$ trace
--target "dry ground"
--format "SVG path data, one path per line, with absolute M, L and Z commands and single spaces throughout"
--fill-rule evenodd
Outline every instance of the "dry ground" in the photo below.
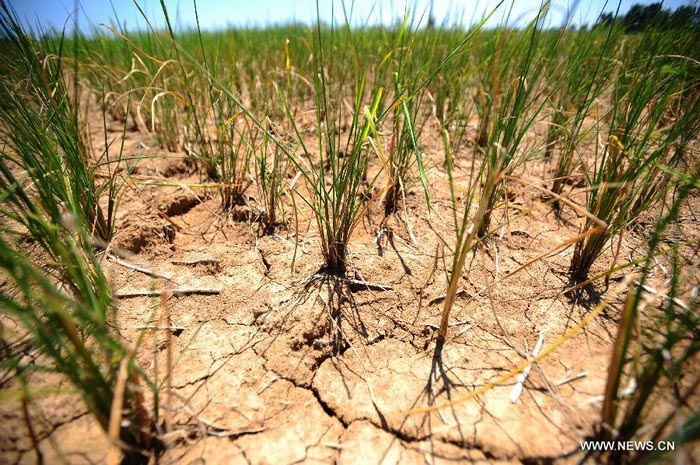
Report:
M 462 279 L 445 348 L 436 353 L 435 334 L 441 311 L 453 237 L 448 187 L 440 146 L 427 141 L 426 153 L 433 211 L 428 212 L 419 184 L 409 188 L 405 211 L 388 219 L 388 230 L 376 240 L 383 209 L 377 204 L 356 229 L 350 248 L 355 280 L 385 285 L 366 287 L 355 282 L 312 278 L 322 263 L 317 233 L 308 212 L 300 208 L 297 227 L 287 198 L 289 228 L 279 228 L 274 236 L 259 237 L 244 208 L 227 217 L 220 214 L 217 193 L 197 186 L 201 179 L 190 171 L 179 155 L 166 153 L 148 136 L 128 131 L 124 155 L 136 157 L 121 202 L 113 248 L 129 252 L 127 261 L 168 277 L 155 278 L 106 258 L 102 262 L 117 294 L 184 289 L 212 293 L 119 298 L 113 324 L 131 344 L 139 340 L 138 362 L 160 385 L 160 427 L 166 447 L 160 464 L 425 463 L 567 463 L 581 460 L 580 441 L 591 433 L 599 417 L 605 377 L 619 312 L 622 272 L 575 295 L 566 295 L 571 247 L 548 252 L 577 234 L 582 219 L 568 209 L 558 218 L 538 189 L 511 183 L 506 201 L 494 215 L 495 233 L 491 242 L 472 255 Z M 28 408 L 44 463 L 104 463 L 107 439 L 65 382 L 56 375 L 37 374 L 32 377 L 39 386 L 59 387 L 60 394 L 39 395 Z M 0 402 L 0 460 L 4 463 L 37 464 L 37 455 L 19 402 Z M 608 295 L 614 304 L 534 367 L 517 402 L 509 400 L 517 378 L 491 384 L 521 364 L 542 335 L 545 347 L 556 342 L 595 308 L 602 295 Z M 514 174 L 527 182 L 542 186 L 554 167 L 543 161 L 531 161 Z M 644 252 L 642 234 L 627 233 L 621 242 L 617 263 L 639 258 Z M 474 149 L 464 146 L 457 155 L 457 170 L 467 173 Z M 489 385 L 478 397 L 433 411 L 420 410 L 458 399 Z M 593 274 L 608 269 L 615 259 L 609 250 L 595 266 Z M 689 210 L 682 221 L 696 234 L 699 220 Z M 331 308 L 341 308 L 339 327 L 330 325 Z M 543 254 L 541 258 L 512 276 L 507 275 Z M 120 135 L 121 126 L 114 122 L 112 137 Z M 97 151 L 103 136 L 95 133 Z

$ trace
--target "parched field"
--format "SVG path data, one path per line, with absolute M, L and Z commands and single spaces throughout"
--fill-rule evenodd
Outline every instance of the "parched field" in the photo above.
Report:
M 290 464 L 295 463 L 631 463 L 697 460 L 699 313 L 700 69 L 695 27 L 626 33 L 618 23 L 586 30 L 544 29 L 542 17 L 521 29 L 425 28 L 409 19 L 392 27 L 297 26 L 218 32 L 104 31 L 93 37 L 31 37 L 3 10 L 0 88 L 0 263 L 0 463 Z M 596 441 L 638 441 L 643 450 L 585 452 Z M 670 443 L 673 453 L 654 455 Z

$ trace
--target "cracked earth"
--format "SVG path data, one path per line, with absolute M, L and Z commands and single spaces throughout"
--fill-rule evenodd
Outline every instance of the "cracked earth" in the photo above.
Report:
M 164 443 L 160 464 L 275 464 L 314 463 L 364 464 L 463 463 L 569 463 L 580 459 L 579 442 L 591 433 L 599 412 L 617 313 L 614 306 L 533 367 L 516 402 L 510 401 L 516 377 L 507 377 L 531 352 L 541 334 L 545 346 L 556 341 L 590 312 L 603 285 L 591 290 L 590 300 L 573 300 L 564 294 L 571 248 L 555 252 L 507 278 L 508 274 L 576 234 L 580 217 L 557 219 L 535 190 L 513 185 L 509 210 L 498 210 L 493 218 L 502 225 L 494 242 L 474 254 L 463 276 L 445 347 L 437 352 L 434 341 L 445 292 L 451 230 L 447 179 L 437 150 L 426 150 L 434 211 L 429 215 L 419 188 L 409 189 L 405 212 L 388 220 L 388 230 L 377 240 L 382 208 L 371 209 L 355 232 L 349 248 L 355 276 L 343 281 L 316 274 L 322 264 L 318 239 L 308 213 L 300 210 L 299 225 L 278 229 L 275 235 L 259 237 L 256 226 L 240 219 L 248 215 L 221 216 L 216 193 L 195 187 L 200 180 L 177 157 L 165 155 L 151 140 L 130 132 L 125 145 L 128 155 L 142 159 L 129 169 L 134 183 L 125 187 L 113 246 L 133 268 L 104 257 L 104 267 L 119 297 L 113 326 L 137 351 L 138 363 L 158 387 L 158 432 Z M 36 464 L 38 446 L 45 463 L 104 463 L 108 440 L 65 381 L 56 375 L 36 372 L 32 381 L 47 388 L 28 408 L 34 440 L 20 402 L 10 401 L 0 404 L 0 463 Z M 548 166 L 532 163 L 516 175 L 535 181 Z M 622 243 L 623 253 L 635 257 L 638 239 L 628 235 Z M 609 268 L 612 258 L 605 255 L 597 265 L 601 271 Z M 468 173 L 468 156 L 456 161 Z M 148 276 L 135 267 L 146 268 L 161 277 Z M 153 394 L 146 392 L 148 404 L 155 405 Z M 362 280 L 382 286 L 358 286 Z M 194 291 L 181 294 L 171 292 L 180 288 Z M 154 290 L 155 296 L 137 295 Z

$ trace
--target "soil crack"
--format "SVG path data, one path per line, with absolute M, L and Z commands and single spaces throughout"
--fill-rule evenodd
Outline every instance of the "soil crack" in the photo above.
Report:
M 346 420 L 334 410 L 322 399 L 318 389 L 313 386 L 313 381 L 317 372 L 314 373 L 314 376 L 311 380 L 308 385 L 305 383 L 301 383 L 294 379 L 283 375 L 272 369 L 267 366 L 268 361 L 264 355 L 261 355 L 264 361 L 263 368 L 267 371 L 272 373 L 280 379 L 290 382 L 294 387 L 310 391 L 326 415 L 337 420 L 342 425 L 344 429 L 348 428 L 352 422 L 362 420 L 365 418 L 359 418 L 349 422 Z M 319 360 L 317 366 L 320 367 L 322 363 L 331 356 L 327 356 Z
M 316 400 L 323 410 L 328 416 L 336 419 L 340 422 L 344 429 L 348 429 L 348 428 L 352 422 L 349 422 L 331 408 L 321 397 L 318 389 L 313 387 L 308 388 L 312 393 Z M 353 420 L 354 421 L 358 420 Z

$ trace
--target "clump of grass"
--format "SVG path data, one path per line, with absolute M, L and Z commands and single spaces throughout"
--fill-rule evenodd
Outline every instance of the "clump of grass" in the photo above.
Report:
M 115 192 L 110 190 L 110 221 L 105 220 L 98 203 L 101 188 L 97 186 L 78 122 L 78 95 L 67 90 L 62 60 L 62 37 L 55 42 L 50 36 L 38 41 L 25 33 L 10 8 L 3 1 L 0 5 L 0 22 L 5 72 L 0 79 L 0 121 L 2 125 L 0 156 L 0 215 L 3 219 L 0 235 L 0 267 L 8 282 L 7 291 L 0 292 L 0 311 L 18 322 L 23 333 L 16 335 L 33 350 L 47 356 L 27 365 L 15 359 L 12 366 L 19 374 L 36 369 L 55 371 L 66 377 L 80 394 L 88 409 L 107 433 L 114 419 L 113 408 L 119 361 L 125 358 L 130 387 L 123 392 L 125 410 L 117 412 L 124 420 L 115 433 L 125 454 L 126 463 L 145 463 L 143 451 L 152 445 L 151 425 L 138 384 L 141 377 L 126 346 L 114 332 L 110 317 L 113 311 L 112 294 L 96 255 L 96 246 L 104 247 L 110 236 Z M 40 246 L 29 258 L 26 243 Z M 116 177 L 109 175 L 107 185 L 113 188 Z
M 553 90 L 541 84 L 537 71 L 547 63 L 554 52 L 550 46 L 541 52 L 540 46 L 544 40 L 543 28 L 550 6 L 549 1 L 544 1 L 536 16 L 524 31 L 504 31 L 497 39 L 490 74 L 492 80 L 500 80 L 491 84 L 498 89 L 503 85 L 503 94 L 498 90 L 489 99 L 498 104 L 494 120 L 488 134 L 488 140 L 483 146 L 481 140 L 476 141 L 484 149 L 484 182 L 486 186 L 492 180 L 512 173 L 514 169 L 525 161 L 529 157 L 525 145 L 525 136 L 533 126 L 544 105 L 542 97 Z M 504 187 L 502 181 L 500 186 L 491 192 L 485 189 L 489 195 L 481 200 L 486 203 L 486 211 L 477 227 L 477 236 L 481 239 L 487 238 L 490 228 L 493 209 L 504 193 Z M 516 36 L 507 48 L 503 43 L 506 36 Z M 487 111 L 482 117 L 488 119 L 482 123 L 487 125 L 491 112 Z M 499 82 L 505 78 L 506 84 Z
M 0 84 L 0 99 L 4 102 L 0 109 L 0 120 L 4 126 L 2 130 L 6 163 L 15 165 L 34 179 L 34 187 L 53 223 L 60 224 L 68 205 L 78 210 L 96 239 L 104 246 L 111 238 L 118 192 L 116 178 L 110 177 L 113 182 L 101 187 L 95 182 L 95 172 L 98 167 L 93 161 L 85 127 L 79 116 L 78 99 L 78 86 L 68 87 L 65 76 L 69 71 L 64 68 L 62 57 L 62 39 L 57 45 L 58 49 L 54 49 L 54 43 L 47 39 L 40 43 L 25 34 L 7 6 L 3 2 L 0 25 L 3 35 L 4 76 Z M 103 193 L 107 194 L 110 204 L 106 215 L 98 200 Z M 106 160 L 107 167 L 117 160 Z M 77 82 L 78 77 L 75 73 L 70 77 Z M 107 159 L 110 152 L 106 149 Z
M 255 178 L 260 206 L 258 215 L 261 226 L 260 232 L 264 234 L 273 234 L 278 226 L 284 223 L 284 210 L 282 201 L 282 196 L 287 193 L 286 178 L 289 166 L 288 156 L 276 145 L 270 139 L 269 128 L 263 132 L 261 145 L 255 151 Z
M 394 89 L 393 124 L 387 163 L 388 184 L 384 199 L 384 210 L 385 217 L 395 212 L 405 195 L 407 185 L 413 175 L 412 170 L 417 164 L 426 199 L 429 199 L 426 179 L 419 142 L 422 131 L 428 118 L 423 104 L 431 76 L 426 82 L 421 82 L 432 71 L 434 56 L 428 54 L 437 39 L 430 30 L 422 32 L 422 40 L 409 22 L 409 16 L 406 15 L 391 50 L 392 57 L 396 62 L 396 70 L 392 76 L 392 84 Z M 380 71 L 379 80 L 383 77 Z
M 186 122 L 185 145 L 190 155 L 200 162 L 208 179 L 218 183 L 221 197 L 221 210 L 229 214 L 236 206 L 247 205 L 245 193 L 252 183 L 251 168 L 259 138 L 265 130 L 257 118 L 243 108 L 241 101 L 214 79 L 218 74 L 228 75 L 217 55 L 212 60 L 205 45 L 208 36 L 202 33 L 198 20 L 196 34 L 186 34 L 177 40 L 166 7 L 162 3 L 162 9 L 167 23 L 171 48 L 168 55 L 175 61 L 180 88 L 178 93 L 186 103 Z M 199 58 L 194 57 L 185 50 L 189 43 L 189 48 L 197 51 Z
M 558 61 L 554 62 L 554 83 L 558 83 L 550 125 L 548 129 L 545 148 L 545 158 L 550 159 L 556 147 L 560 147 L 551 190 L 556 195 L 561 195 L 566 183 L 570 182 L 572 172 L 579 162 L 578 153 L 578 144 L 588 133 L 583 123 L 591 116 L 592 110 L 607 88 L 612 72 L 616 68 L 614 59 L 620 39 L 618 31 L 610 27 L 603 36 L 597 31 L 580 31 L 576 33 L 568 33 L 562 30 L 562 34 L 575 34 L 575 37 L 562 37 L 562 44 L 565 54 L 562 59 L 564 63 Z M 561 207 L 558 198 L 553 204 L 557 210 Z
M 215 180 L 220 183 L 221 207 L 223 211 L 230 212 L 236 205 L 246 205 L 245 192 L 252 182 L 250 175 L 250 165 L 256 150 L 258 131 L 252 126 L 250 122 L 239 113 L 234 103 L 230 102 L 227 113 L 234 113 L 231 117 L 222 121 L 219 113 L 219 122 L 217 126 L 217 134 L 214 138 L 214 143 L 210 138 L 208 142 L 212 148 L 211 153 L 216 170 Z
M 377 112 L 384 93 L 383 86 L 367 91 L 366 69 L 355 62 L 355 68 L 334 76 L 338 81 L 331 81 L 329 70 L 337 61 L 345 62 L 343 55 L 354 51 L 353 35 L 348 22 L 342 33 L 333 28 L 329 37 L 331 49 L 335 48 L 338 52 L 330 55 L 324 43 L 320 16 L 317 21 L 314 45 L 316 134 L 318 157 L 312 154 L 288 108 L 288 116 L 297 136 L 302 155 L 290 159 L 305 180 L 310 195 L 301 197 L 312 210 L 319 230 L 325 271 L 332 274 L 344 275 L 348 266 L 348 246 L 350 238 L 363 210 L 363 201 L 360 195 L 365 180 L 369 159 L 367 142 L 372 126 L 377 124 Z M 342 130 L 345 114 L 340 103 L 343 98 L 342 92 L 347 86 L 352 87 L 353 102 L 347 134 L 343 143 Z M 371 104 L 363 106 L 368 93 Z M 347 77 L 353 77 L 351 82 L 347 83 Z
M 700 186 L 700 165 L 696 164 L 687 174 L 671 170 L 680 186 L 668 211 L 657 224 L 652 235 L 639 281 L 630 286 L 620 321 L 609 368 L 598 439 L 621 441 L 673 441 L 676 448 L 697 438 L 698 409 L 691 406 L 691 398 L 697 394 L 700 381 L 683 376 L 692 371 L 700 353 L 700 311 L 696 281 L 697 243 L 676 243 L 666 252 L 670 257 L 670 274 L 665 295 L 647 285 L 653 274 L 664 238 L 672 229 L 689 194 Z M 659 452 L 646 457 L 647 452 L 618 450 L 602 453 L 595 459 L 611 463 L 648 463 L 661 459 Z M 620 395 L 624 378 L 629 378 L 634 388 L 628 399 L 622 399 Z M 685 256 L 680 250 L 684 247 L 694 251 L 693 256 Z M 662 394 L 670 390 L 675 393 L 672 399 Z
M 593 172 L 586 175 L 588 187 L 586 205 L 589 211 L 608 226 L 604 229 L 577 242 L 570 266 L 572 281 L 584 282 L 594 262 L 601 254 L 610 238 L 632 223 L 641 213 L 657 204 L 665 194 L 660 182 L 663 172 L 658 165 L 674 160 L 675 147 L 682 147 L 681 140 L 694 139 L 700 130 L 699 103 L 690 101 L 685 109 L 671 124 L 661 125 L 663 116 L 678 95 L 688 94 L 693 86 L 692 80 L 687 80 L 668 60 L 680 67 L 687 66 L 684 60 L 662 57 L 652 57 L 638 62 L 638 67 L 631 67 L 621 71 L 616 83 L 607 143 L 593 167 Z M 594 226 L 589 218 L 586 223 L 586 229 Z
M 81 233 L 78 228 L 85 230 L 85 225 L 77 225 L 72 231 L 51 224 L 44 218 L 35 218 L 31 220 L 34 231 L 43 233 L 58 261 L 51 263 L 60 273 L 59 277 L 47 275 L 39 263 L 33 262 L 27 258 L 17 237 L 13 244 L 0 235 L 0 258 L 4 275 L 9 279 L 11 294 L 1 293 L 0 306 L 3 313 L 15 319 L 25 332 L 23 343 L 46 356 L 51 363 L 36 361 L 26 365 L 16 359 L 13 368 L 18 375 L 35 370 L 55 371 L 65 376 L 81 396 L 89 411 L 96 419 L 106 433 L 109 429 L 112 405 L 115 400 L 114 386 L 117 380 L 117 369 L 121 359 L 128 357 L 128 374 L 131 387 L 124 394 L 121 430 L 118 435 L 127 458 L 127 463 L 144 463 L 146 451 L 156 443 L 151 436 L 151 424 L 139 386 L 140 372 L 119 338 L 113 334 L 108 320 L 113 310 L 111 292 L 92 249 L 81 242 L 89 240 L 89 234 Z M 16 185 L 8 186 L 4 177 L 0 182 L 4 194 L 9 194 L 8 187 L 14 190 L 9 196 L 22 195 Z

